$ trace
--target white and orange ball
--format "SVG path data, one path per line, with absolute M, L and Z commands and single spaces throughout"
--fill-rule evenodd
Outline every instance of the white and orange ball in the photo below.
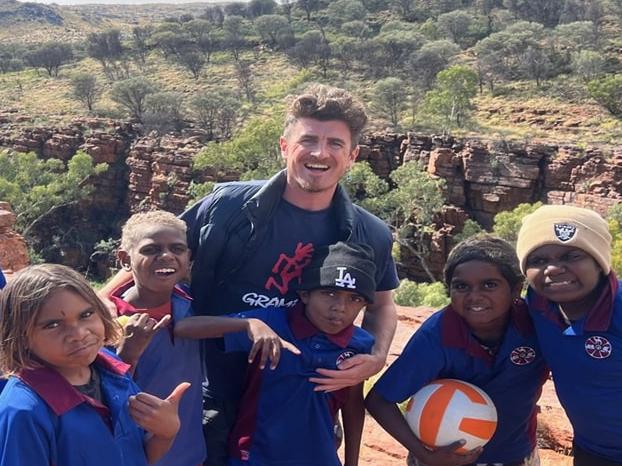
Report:
M 472 384 L 457 379 L 439 379 L 421 388 L 408 402 L 405 413 L 406 420 L 416 436 L 421 442 L 430 447 L 438 447 L 445 446 L 462 439 L 467 443 L 456 452 L 465 453 L 473 449 L 485 445 L 492 437 L 497 427 L 497 411 L 491 399 L 484 391 Z

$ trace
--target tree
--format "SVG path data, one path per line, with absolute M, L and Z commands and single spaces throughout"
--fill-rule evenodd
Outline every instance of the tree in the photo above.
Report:
M 252 0 L 248 3 L 247 10 L 249 15 L 253 18 L 257 18 L 265 15 L 269 15 L 273 14 L 277 7 L 277 3 L 273 0 Z
M 0 198 L 8 201 L 12 206 L 17 216 L 16 227 L 28 240 L 32 230 L 42 222 L 53 217 L 61 208 L 76 204 L 80 201 L 89 198 L 93 191 L 93 176 L 101 173 L 107 170 L 107 164 L 100 164 L 94 165 L 90 156 L 83 152 L 76 153 L 66 164 L 58 159 L 39 160 L 34 153 L 18 153 L 6 151 L 0 153 Z
M 209 63 L 212 53 L 216 50 L 218 45 L 212 26 L 209 21 L 201 19 L 193 19 L 183 25 L 183 29 L 191 40 L 195 49 L 203 54 L 205 63 Z
M 612 267 L 618 275 L 622 274 L 622 204 L 616 204 L 609 209 L 607 217 L 610 232 L 612 236 L 612 249 L 611 253 L 612 261 Z
M 121 81 L 114 84 L 110 92 L 110 98 L 119 105 L 126 108 L 134 118 L 141 122 L 143 121 L 143 115 L 145 111 L 145 100 L 148 95 L 156 92 L 156 88 L 150 81 L 143 77 L 136 77 Z
M 543 204 L 540 201 L 533 204 L 522 203 L 512 210 L 497 213 L 494 218 L 493 229 L 493 233 L 498 236 L 513 244 L 516 243 L 519 231 L 524 217 L 533 212 Z
M 435 309 L 439 309 L 449 304 L 450 300 L 447 295 L 445 285 L 439 281 L 432 283 L 419 283 L 413 282 L 407 279 L 403 279 L 395 292 L 395 303 L 402 306 L 408 306 L 412 307 L 423 306 L 431 307 Z
M 144 65 L 146 60 L 146 56 L 150 50 L 150 41 L 153 31 L 152 27 L 148 26 L 142 27 L 137 26 L 132 29 L 132 52 L 136 59 L 140 65 Z
M 444 198 L 443 194 L 444 180 L 431 177 L 417 162 L 407 162 L 391 173 L 390 177 L 397 187 L 386 194 L 380 201 L 381 209 L 378 213 L 393 231 L 396 242 L 418 260 L 431 281 L 435 281 L 435 278 L 427 264 L 430 236 L 433 231 L 434 219 L 444 205 Z
M 321 4 L 320 0 L 298 0 L 296 5 L 305 12 L 307 21 L 311 21 L 311 13 L 319 9 Z
M 377 65 L 384 67 L 385 71 L 388 75 L 395 74 L 398 70 L 403 69 L 409 55 L 412 51 L 420 48 L 425 40 L 421 35 L 411 29 L 410 31 L 395 30 L 383 31 L 372 40 L 382 48 L 382 54 L 380 58 L 384 60 Z
M 202 70 L 206 63 L 205 56 L 198 51 L 191 48 L 181 51 L 176 57 L 175 61 L 180 65 L 190 71 L 194 79 L 197 80 L 200 76 Z
M 253 82 L 253 76 L 250 62 L 246 60 L 241 60 L 237 62 L 235 67 L 236 71 L 236 77 L 237 77 L 240 89 L 248 100 L 251 102 L 255 102 L 255 90 Z
M 373 90 L 372 104 L 375 109 L 389 119 L 391 124 L 394 129 L 399 129 L 399 124 L 400 114 L 404 111 L 407 106 L 407 98 L 406 85 L 401 79 L 393 77 L 388 77 L 376 83 Z
M 446 34 L 447 38 L 456 43 L 465 46 L 466 44 L 469 31 L 474 19 L 473 17 L 464 11 L 460 10 L 458 10 L 445 13 L 440 15 L 437 20 L 438 28 Z
M 371 212 L 380 213 L 383 205 L 382 200 L 389 190 L 389 186 L 387 182 L 375 174 L 370 166 L 367 162 L 356 162 L 349 171 L 344 176 L 341 181 L 342 186 L 345 188 L 352 201 Z
M 254 25 L 256 30 L 266 44 L 272 47 L 278 46 L 280 38 L 285 35 L 293 35 L 290 25 L 285 17 L 278 15 L 264 15 L 255 20 Z
M 48 42 L 35 48 L 34 50 L 27 54 L 26 61 L 32 66 L 36 68 L 40 67 L 45 69 L 49 77 L 57 77 L 60 67 L 73 59 L 73 50 L 71 45 L 54 41 L 52 42 Z
M 588 91 L 591 97 L 615 116 L 622 116 L 622 74 L 617 74 L 598 79 L 588 82 Z
M 458 46 L 452 42 L 445 40 L 439 40 L 426 43 L 419 50 L 412 53 L 409 58 L 407 65 L 409 69 L 411 78 L 420 83 L 422 88 L 427 90 L 431 88 L 438 73 L 446 68 L 452 57 L 459 53 L 460 50 Z
M 332 51 L 330 46 L 323 33 L 319 30 L 312 30 L 304 33 L 294 47 L 291 48 L 287 51 L 291 58 L 303 67 L 307 67 L 311 64 L 318 66 L 322 71 L 323 75 L 326 76 Z
M 517 17 L 529 21 L 538 22 L 549 28 L 554 27 L 558 24 L 562 13 L 565 0 L 503 0 L 504 6 L 514 13 Z
M 87 37 L 87 54 L 92 58 L 100 62 L 104 72 L 110 80 L 127 77 L 129 72 L 125 55 L 125 50 L 121 42 L 121 34 L 119 30 L 115 29 L 110 29 L 103 32 L 97 33 L 90 33 Z
M 245 37 L 245 33 L 247 30 L 243 17 L 234 15 L 226 17 L 223 24 L 223 28 L 225 32 L 224 46 L 230 50 L 235 61 L 238 61 L 241 50 L 246 44 Z
M 183 126 L 182 105 L 183 107 L 183 94 L 175 92 L 154 92 L 145 96 L 145 110 L 143 118 L 146 129 L 156 129 L 161 134 L 172 130 L 179 131 Z
M 536 86 L 539 87 L 543 79 L 547 77 L 552 69 L 552 64 L 545 52 L 541 48 L 537 48 L 529 46 L 521 57 L 521 68 L 527 77 L 536 81 Z
M 364 5 L 359 0 L 337 0 L 330 3 L 327 9 L 327 14 L 331 24 L 337 27 L 343 23 L 346 22 L 358 20 L 362 20 L 367 16 L 367 11 Z
M 210 6 L 207 7 L 203 16 L 207 21 L 214 25 L 221 28 L 224 21 L 225 16 L 222 7 L 218 5 Z
M 605 66 L 605 58 L 600 53 L 589 50 L 583 50 L 576 53 L 572 56 L 572 68 L 575 74 L 581 77 L 586 82 L 594 80 L 598 78 L 603 74 Z
M 71 79 L 71 81 L 73 88 L 73 96 L 85 105 L 90 113 L 92 112 L 94 103 L 97 101 L 101 94 L 101 89 L 98 85 L 96 77 L 92 74 L 84 72 L 75 74 Z
M 282 167 L 282 159 L 278 143 L 282 130 L 282 121 L 279 114 L 269 118 L 261 117 L 255 117 L 249 120 L 244 128 L 233 139 L 223 142 L 210 142 L 193 160 L 193 169 L 202 170 L 208 167 L 215 170 L 224 172 L 233 171 L 241 173 L 241 179 L 267 179 Z
M 472 107 L 471 99 L 476 95 L 478 82 L 476 73 L 466 66 L 456 65 L 438 73 L 436 86 L 425 95 L 424 101 L 421 112 L 426 119 L 441 125 L 444 130 L 455 127 L 463 127 L 469 118 Z
M 345 22 L 341 25 L 341 32 L 350 38 L 364 39 L 368 39 L 372 34 L 371 30 L 364 21 L 358 20 L 353 21 Z

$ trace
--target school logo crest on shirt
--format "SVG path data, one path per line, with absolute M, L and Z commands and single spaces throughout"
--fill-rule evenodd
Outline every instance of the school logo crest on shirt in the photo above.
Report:
M 603 359 L 607 358 L 611 355 L 612 351 L 612 346 L 610 342 L 604 337 L 600 336 L 590 336 L 585 342 L 585 349 L 589 356 L 595 359 Z
M 571 224 L 563 223 L 558 224 L 556 223 L 554 227 L 555 236 L 562 242 L 566 242 L 572 239 L 575 235 L 577 230 L 576 226 Z
M 520 366 L 527 365 L 531 363 L 535 360 L 536 354 L 535 350 L 533 348 L 526 346 L 520 346 L 513 349 L 510 355 L 510 359 L 513 364 Z
M 356 354 L 352 351 L 348 350 L 343 352 L 337 357 L 336 362 L 336 366 L 338 366 L 345 360 L 355 355 Z
M 335 278 L 335 286 L 343 288 L 356 289 L 356 278 L 352 277 L 350 273 L 347 271 L 347 267 L 337 267 L 338 273 L 338 277 Z

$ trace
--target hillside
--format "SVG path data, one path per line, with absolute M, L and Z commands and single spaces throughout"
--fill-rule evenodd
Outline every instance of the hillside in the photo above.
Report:
M 294 86 L 310 80 L 326 81 L 352 89 L 366 101 L 372 114 L 371 130 L 441 132 L 516 140 L 534 139 L 581 144 L 615 144 L 622 135 L 622 126 L 616 106 L 588 86 L 592 82 L 618 78 L 620 70 L 622 10 L 609 1 L 581 2 L 574 0 L 532 0 L 515 3 L 498 0 L 477 1 L 345 0 L 277 4 L 272 0 L 216 5 L 207 3 L 132 5 L 44 5 L 1 0 L 0 17 L 0 111 L 23 115 L 24 123 L 65 122 L 85 114 L 119 117 L 128 116 L 128 111 L 110 98 L 114 83 L 127 77 L 144 76 L 157 85 L 157 91 L 180 93 L 182 119 L 192 126 L 194 119 L 191 102 L 201 91 L 229 89 L 241 97 L 236 126 L 241 127 L 250 116 L 267 112 Z M 454 121 L 433 98 L 441 92 L 435 75 L 458 66 L 474 74 L 477 83 L 469 84 L 463 119 Z M 51 40 L 72 45 L 72 57 L 59 64 L 56 77 L 32 62 L 29 54 Z M 89 34 L 103 34 L 113 29 L 120 31 L 120 54 L 112 59 L 117 71 L 109 73 L 89 48 Z M 99 95 L 91 113 L 72 94 L 71 79 L 79 71 L 96 77 Z

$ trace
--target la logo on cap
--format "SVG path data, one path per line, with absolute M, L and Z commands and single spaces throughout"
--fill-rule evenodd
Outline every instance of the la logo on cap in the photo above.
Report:
M 565 242 L 569 241 L 575 236 L 577 229 L 575 225 L 564 223 L 559 224 L 554 224 L 554 229 L 555 235 L 560 241 Z
M 336 267 L 339 272 L 339 276 L 335 280 L 335 286 L 343 288 L 356 289 L 356 279 L 350 275 L 347 271 L 347 267 Z

